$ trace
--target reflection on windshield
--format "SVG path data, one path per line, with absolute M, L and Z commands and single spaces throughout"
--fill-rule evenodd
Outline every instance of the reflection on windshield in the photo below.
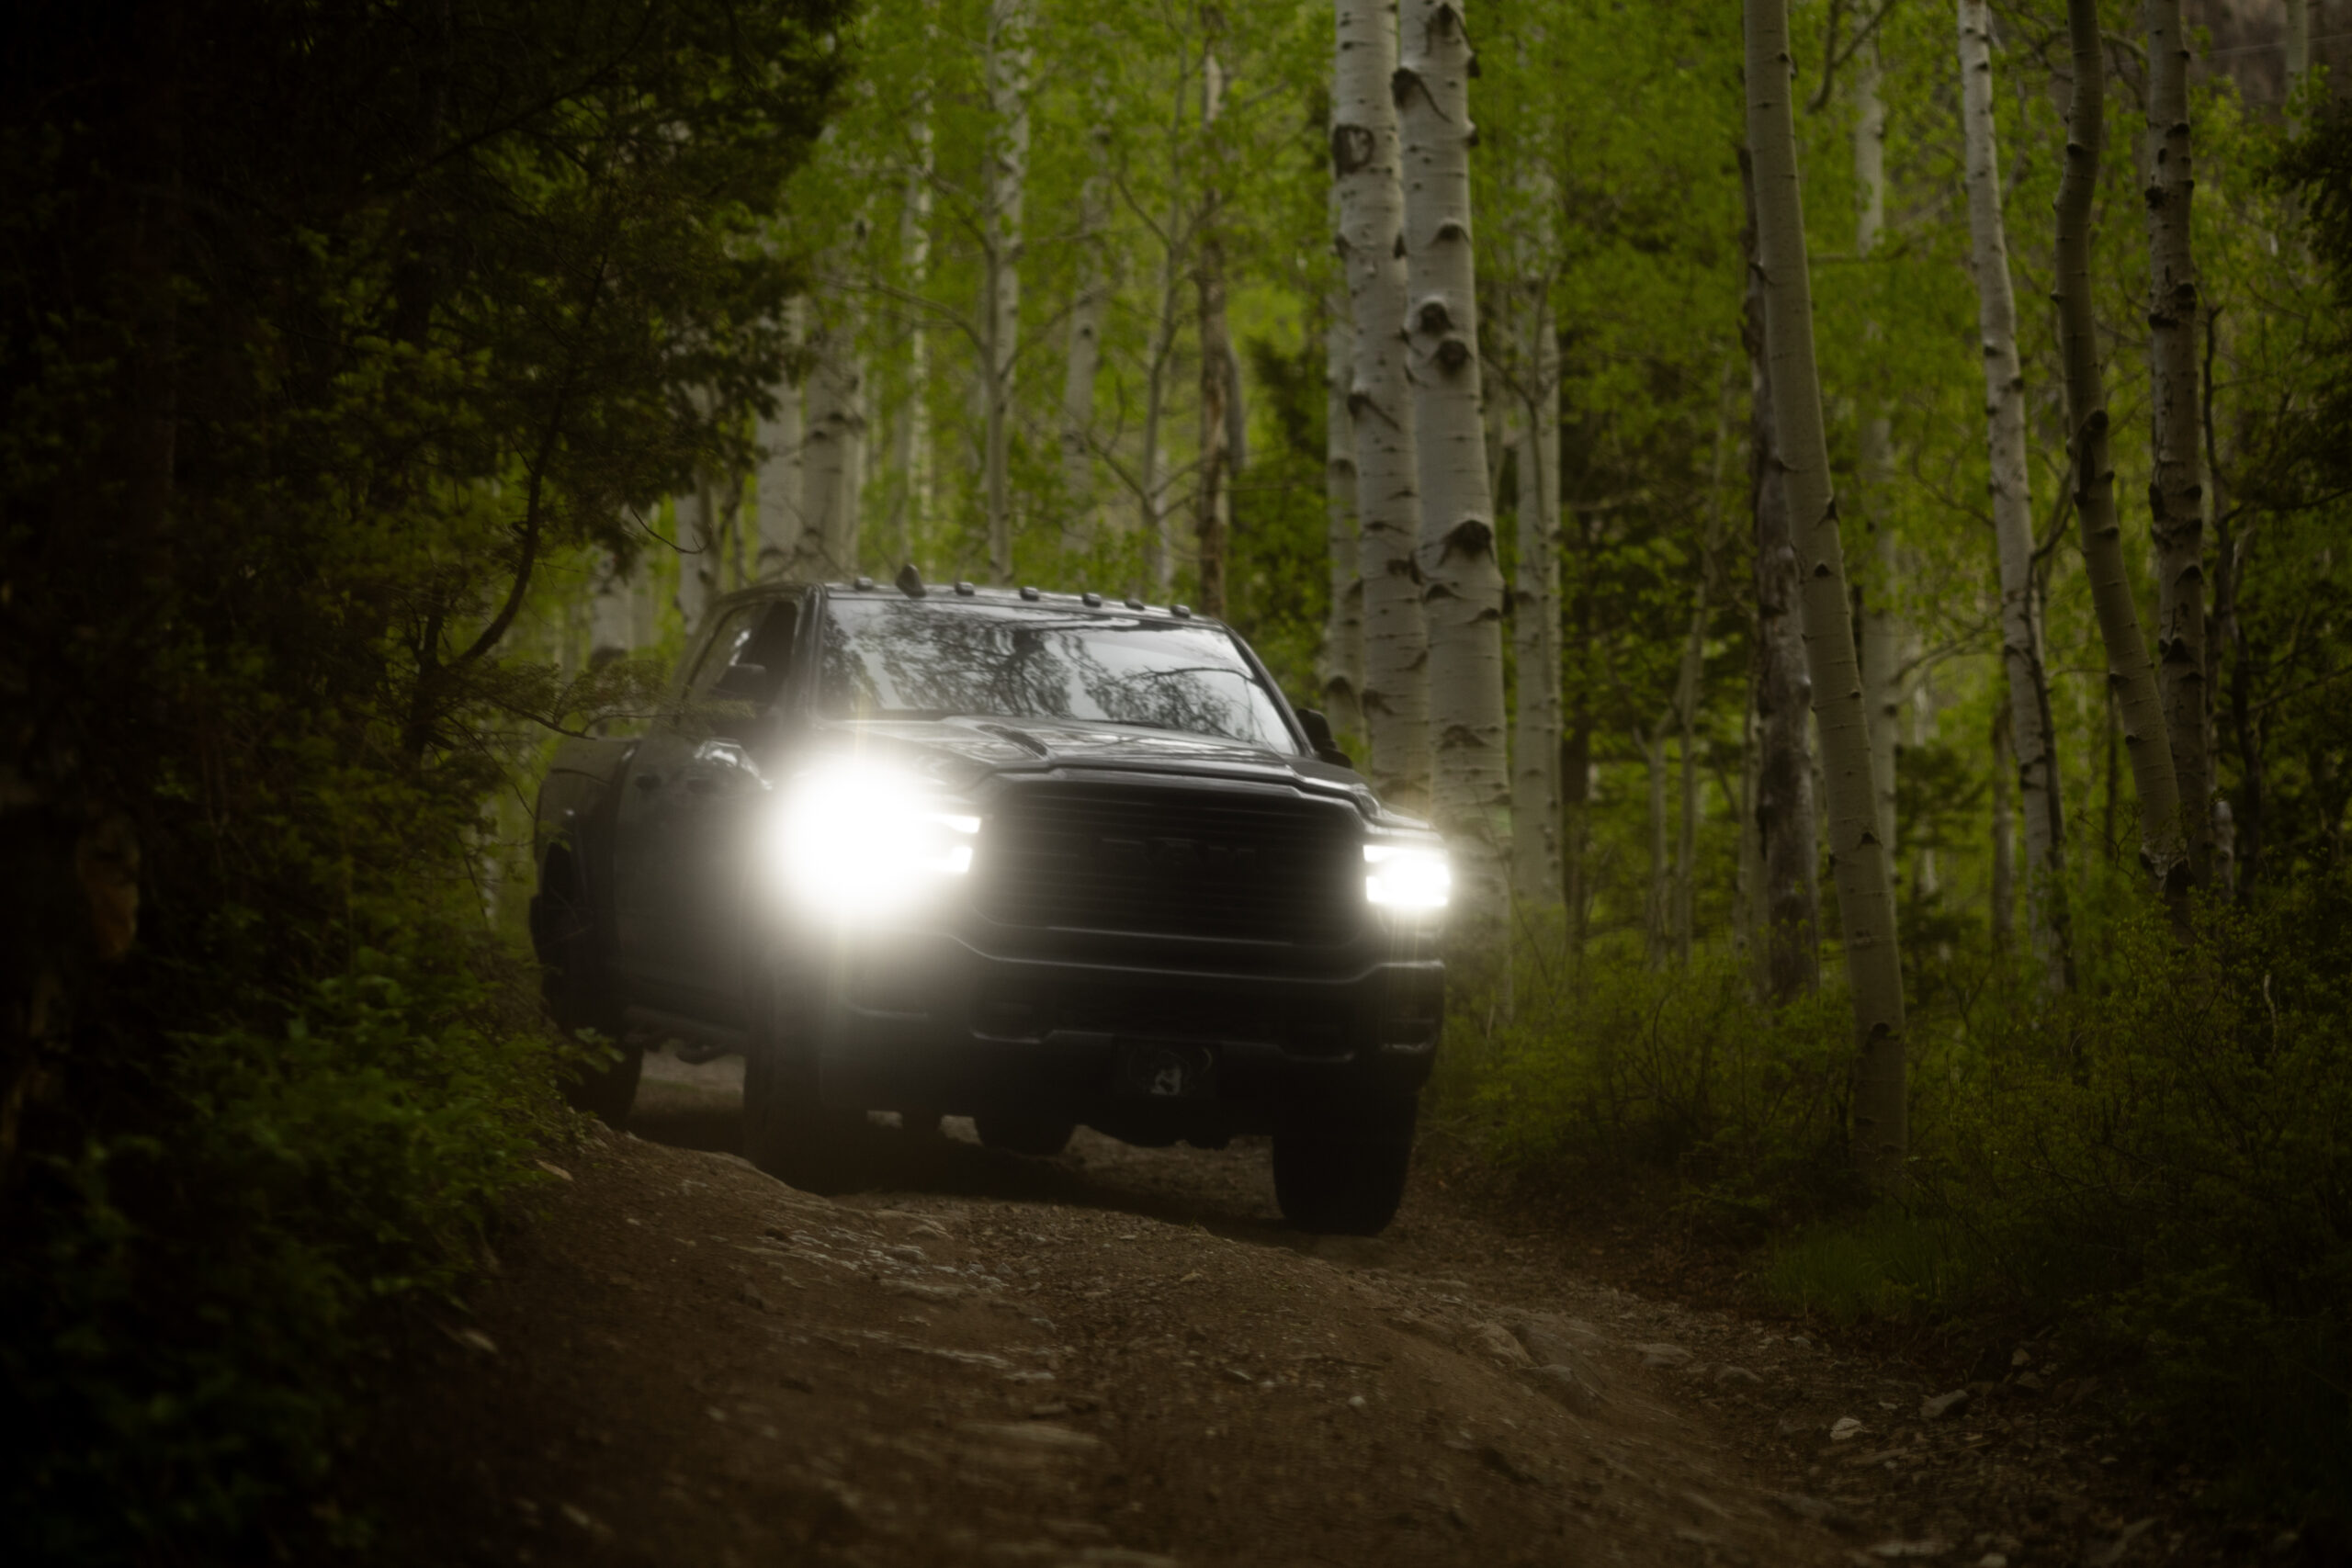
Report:
M 937 606 L 913 602 L 844 600 L 830 604 L 820 706 L 825 716 L 839 718 L 933 717 L 952 715 L 1118 723 L 1219 737 L 1287 752 L 1295 749 L 1274 703 L 1221 628 L 1108 618 L 1080 618 L 1051 609 Z

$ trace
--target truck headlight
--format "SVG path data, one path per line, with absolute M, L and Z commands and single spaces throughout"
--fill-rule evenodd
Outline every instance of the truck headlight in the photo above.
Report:
M 893 916 L 914 908 L 970 870 L 980 819 L 952 809 L 910 776 L 893 768 L 855 761 L 823 763 L 789 781 L 770 840 L 771 867 L 793 898 L 809 912 L 846 924 Z
M 1369 843 L 1363 846 L 1366 867 L 1365 890 L 1368 902 L 1403 910 L 1433 910 L 1444 908 L 1450 901 L 1452 872 L 1443 850 L 1415 845 Z

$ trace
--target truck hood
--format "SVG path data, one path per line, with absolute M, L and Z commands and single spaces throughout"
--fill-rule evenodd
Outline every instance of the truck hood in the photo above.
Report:
M 958 792 L 971 788 L 989 773 L 1071 771 L 1107 771 L 1214 777 L 1289 784 L 1320 795 L 1353 798 L 1370 815 L 1383 815 L 1367 784 L 1352 771 L 1304 755 L 1285 753 L 1212 736 L 1075 720 L 995 719 L 959 716 L 936 720 L 881 720 L 826 723 L 820 728 L 820 744 L 826 750 L 854 750 L 872 758 L 894 760 Z

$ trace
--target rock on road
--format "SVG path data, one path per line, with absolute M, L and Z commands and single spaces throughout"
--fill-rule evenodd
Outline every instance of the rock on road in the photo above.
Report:
M 1800 1495 L 1783 1454 L 1758 1451 L 1769 1385 L 1806 1381 L 1807 1343 L 1721 1316 L 1680 1313 L 1562 1271 L 1499 1268 L 1518 1249 L 1415 1193 L 1390 1235 L 1372 1242 L 1301 1236 L 1275 1219 L 1263 1144 L 1218 1151 L 1133 1149 L 1082 1132 L 1060 1161 L 1028 1161 L 979 1149 L 956 1124 L 929 1139 L 876 1129 L 884 1188 L 832 1201 L 786 1188 L 732 1156 L 730 1063 L 692 1071 L 662 1060 L 632 1122 L 560 1166 L 466 1318 L 454 1318 L 393 1397 L 353 1499 L 385 1519 L 391 1561 L 440 1563 L 1281 1565 L 1839 1562 L 1929 1555 L 1974 1563 L 1986 1542 L 1908 1539 L 1860 1498 Z M 1796 1416 L 1797 1442 L 1828 1451 L 1828 1407 Z

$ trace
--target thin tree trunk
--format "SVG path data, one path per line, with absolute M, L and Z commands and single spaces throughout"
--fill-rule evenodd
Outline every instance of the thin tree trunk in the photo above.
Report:
M 859 482 L 862 476 L 861 444 L 864 424 L 860 399 L 862 388 L 854 320 L 830 325 L 818 342 L 816 364 L 810 378 L 806 463 L 803 475 L 805 516 L 795 575 L 805 581 L 854 577 L 857 569 Z
M 2158 688 L 2137 615 L 2120 536 L 2109 450 L 2109 420 L 2099 359 L 2091 273 L 2091 216 L 2103 141 L 2104 59 L 2096 0 L 2067 0 L 2075 75 L 2064 172 L 2057 205 L 2055 261 L 2075 498 L 2090 587 L 2138 797 L 2142 861 L 2159 886 L 2173 894 L 2184 888 L 2188 872 L 2181 844 L 2179 802 Z
M 1357 352 L 1349 398 L 1356 443 L 1360 556 L 1364 587 L 1365 644 L 1363 708 L 1371 746 L 1370 773 L 1377 788 L 1406 809 L 1426 809 L 1430 786 L 1426 627 L 1415 548 L 1419 515 L 1415 403 L 1406 369 L 1407 271 L 1403 256 L 1404 204 L 1399 130 L 1392 85 L 1397 67 L 1396 8 L 1392 0 L 1338 0 L 1331 156 L 1342 209 L 1338 243 L 1348 282 Z
M 1211 41 L 1203 57 L 1201 120 L 1209 174 L 1204 183 L 1195 261 L 1195 282 L 1199 310 L 1200 396 L 1195 529 L 1199 601 L 1203 613 L 1220 616 L 1226 612 L 1226 550 L 1229 503 L 1229 417 L 1234 407 L 1233 358 L 1227 321 L 1216 147 L 1224 86 L 1223 68 L 1213 46 L 1220 26 L 1215 7 L 1206 7 L 1203 16 Z
M 2301 117 L 2292 109 L 2293 100 L 2308 76 L 2311 63 L 2311 37 L 2309 0 L 2284 0 L 2285 23 L 2284 35 L 2285 87 L 2290 107 L 2287 122 L 2290 139 L 2299 139 L 2302 130 Z
M 2049 698 L 2037 616 L 2024 383 L 2017 344 L 2015 304 L 2007 253 L 1993 98 L 1990 9 L 1986 0 L 1958 0 L 1959 48 L 1972 245 L 1986 402 L 1989 489 L 2001 588 L 2002 651 L 2008 694 L 2008 737 L 2013 743 L 2024 829 L 2024 863 L 2030 939 L 2051 990 L 2065 989 L 2071 967 L 2064 879 L 2064 829 L 2055 733 L 2046 720 Z M 2002 905 L 1996 930 L 2009 919 Z
M 2011 741 L 2012 706 L 1997 707 L 1991 728 L 1992 758 L 1992 846 L 1990 931 L 1996 951 L 2006 952 L 2013 942 L 2016 870 L 2016 852 L 2011 789 L 2016 761 Z
M 1858 1050 L 1852 1098 L 1852 1153 L 1858 1171 L 1877 1190 L 1899 1186 L 1907 1148 L 1905 1011 L 1900 958 L 1886 850 L 1877 832 L 1868 720 L 1855 655 L 1836 502 L 1830 478 L 1817 373 L 1792 101 L 1792 79 L 1785 0 L 1747 0 L 1746 63 L 1748 139 L 1753 154 L 1778 457 L 1803 574 L 1805 641 L 1830 807 L 1831 863 L 1836 880 Z
M 1667 739 L 1675 717 L 1670 709 L 1635 737 L 1643 753 L 1647 783 L 1649 874 L 1645 907 L 1645 930 L 1649 966 L 1654 970 L 1665 968 L 1669 952 L 1673 872 L 1668 833 Z
M 893 556 L 899 564 L 912 562 L 930 508 L 930 358 L 926 321 L 919 310 L 910 315 L 906 337 L 905 395 L 891 428 L 891 465 L 897 486 L 893 497 L 890 531 Z M 929 106 L 915 126 L 916 163 L 910 175 L 900 226 L 900 257 L 908 290 L 920 298 L 927 287 L 930 262 L 933 141 Z
M 682 548 L 674 603 L 689 635 L 695 628 L 720 591 L 718 576 L 721 565 L 718 518 L 713 487 L 707 475 L 697 473 L 692 489 L 675 498 L 675 513 Z
M 1806 669 L 1800 575 L 1773 428 L 1771 363 L 1766 348 L 1764 285 L 1754 230 L 1752 179 L 1749 183 L 1748 283 L 1742 332 L 1750 367 L 1749 490 L 1755 537 L 1757 630 L 1752 654 L 1758 758 L 1756 786 L 1750 807 L 1760 872 L 1758 967 L 1763 996 L 1780 1005 L 1818 989 L 1820 922 L 1815 772 L 1809 737 L 1811 680 Z M 1751 173 L 1748 155 L 1742 152 L 1742 175 Z
M 1563 897 L 1567 908 L 1568 957 L 1572 967 L 1580 967 L 1586 941 L 1589 904 L 1586 862 L 1589 833 L 1591 710 L 1589 673 L 1592 666 L 1593 613 L 1589 565 L 1589 514 L 1573 515 L 1575 576 L 1569 619 L 1576 634 L 1572 650 L 1565 650 L 1561 664 L 1567 696 L 1559 764 L 1562 825 Z M 1568 652 L 1573 651 L 1575 679 L 1568 681 Z
M 1423 504 L 1419 550 L 1428 618 L 1430 711 L 1445 721 L 1432 730 L 1434 822 L 1448 841 L 1456 874 L 1457 900 L 1449 929 L 1457 953 L 1494 954 L 1508 919 L 1510 795 L 1501 635 L 1504 587 L 1498 565 L 1487 462 L 1470 203 L 1468 81 L 1473 61 L 1461 5 L 1444 0 L 1405 0 L 1400 28 L 1403 56 L 1397 77 L 1407 171 L 1408 356 L 1418 405 L 1417 447 Z
M 618 554 L 606 554 L 597 558 L 589 628 L 588 668 L 592 670 L 635 651 L 634 630 L 632 624 L 632 574 L 625 570 Z
M 990 572 L 999 582 L 1010 581 L 1013 572 L 1012 531 L 1008 472 L 1011 405 L 1018 345 L 1023 218 L 1029 149 L 1030 0 L 989 0 L 984 71 L 989 114 L 982 229 L 985 423 L 984 482 Z
M 1363 675 L 1363 588 L 1359 563 L 1356 515 L 1358 486 L 1354 433 L 1348 398 L 1355 354 L 1353 327 L 1345 298 L 1335 293 L 1325 299 L 1327 409 L 1326 471 L 1328 601 L 1317 669 L 1320 702 L 1335 730 L 1351 736 L 1361 732 L 1363 717 L 1359 697 Z M 1331 192 L 1332 221 L 1337 229 L 1338 193 Z
M 1696 723 L 1703 663 L 1703 643 L 1706 612 L 1703 573 L 1678 682 L 1677 712 L 1679 749 L 1679 817 L 1674 895 L 1674 942 L 1677 963 L 1688 966 L 1691 954 L 1695 931 L 1696 850 L 1700 802 Z
M 1905 664 L 1909 638 L 1899 606 L 1900 558 L 1889 508 L 1893 466 L 1891 422 L 1882 404 L 1874 404 L 1861 423 L 1858 469 L 1860 513 L 1870 525 L 1875 581 L 1862 594 L 1860 663 L 1867 694 L 1879 834 L 1891 869 L 1900 866 L 1896 795 L 1901 713 L 1906 698 Z M 1850 143 L 1857 193 L 1856 254 L 1866 263 L 1874 254 L 1883 228 L 1885 109 L 1881 92 L 1880 34 L 1875 30 L 1854 50 L 1851 71 L 1856 114 Z M 1874 349 L 1883 336 L 1879 322 L 1865 322 L 1865 340 Z
M 804 391 L 797 377 L 786 370 L 770 390 L 777 407 L 775 416 L 760 423 L 757 434 L 762 454 L 756 472 L 757 571 L 762 578 L 779 576 L 790 570 L 797 555 L 803 518 Z M 797 295 L 785 305 L 786 342 L 794 351 L 800 347 L 805 329 L 805 300 Z
M 1138 458 L 1140 483 L 1139 524 L 1143 537 L 1148 594 L 1165 600 L 1173 594 L 1174 564 L 1166 531 L 1166 480 L 1162 430 L 1167 414 L 1169 372 L 1174 346 L 1180 273 L 1173 238 L 1163 247 L 1158 306 L 1149 348 L 1146 379 L 1146 405 Z
M 1532 285 L 1525 361 L 1530 378 L 1518 461 L 1517 552 L 1512 625 L 1519 695 L 1512 756 L 1512 889 L 1520 900 L 1548 908 L 1561 893 L 1559 752 L 1561 663 L 1559 614 L 1559 351 L 1546 285 Z M 1548 212 L 1548 197 L 1539 197 L 1539 206 Z
M 2151 274 L 2148 307 L 2152 386 L 2152 528 L 2158 558 L 2156 660 L 2190 884 L 2206 886 L 2211 876 L 2213 780 L 2209 736 L 2203 546 L 2202 447 L 2197 339 L 2200 312 L 2191 245 L 2192 152 L 2187 83 L 2189 49 L 2179 0 L 2144 0 L 2149 67 L 2147 222 Z
M 1090 170 L 1080 194 L 1078 283 L 1068 328 L 1061 435 L 1065 493 L 1062 540 L 1065 550 L 1079 551 L 1091 544 L 1094 491 L 1091 446 L 1095 391 L 1102 356 L 1101 335 L 1112 292 L 1104 231 L 1108 221 L 1110 133 L 1107 125 L 1097 124 L 1089 130 Z

